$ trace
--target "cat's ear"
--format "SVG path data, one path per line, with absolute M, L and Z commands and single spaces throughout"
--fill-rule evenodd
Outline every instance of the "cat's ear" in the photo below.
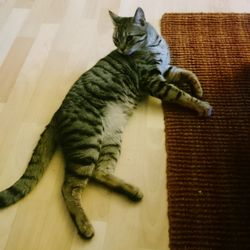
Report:
M 112 20 L 114 24 L 115 25 L 119 23 L 121 19 L 121 17 L 120 17 L 111 11 L 109 9 L 109 14 L 112 19 Z
M 135 13 L 134 18 L 134 23 L 139 24 L 143 26 L 144 26 L 146 21 L 144 13 L 145 12 L 141 9 L 143 8 L 138 7 Z

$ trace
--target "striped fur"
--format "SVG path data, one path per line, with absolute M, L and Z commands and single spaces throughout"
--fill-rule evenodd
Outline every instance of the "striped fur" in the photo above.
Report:
M 25 172 L 19 180 L 12 186 L 5 190 L 0 193 L 0 209 L 13 204 L 28 194 L 36 185 L 42 176 L 50 161 L 50 160 L 54 153 L 57 143 L 56 141 L 55 126 L 53 119 L 42 134 L 38 143 L 34 150 Z
M 141 200 L 143 195 L 138 188 L 123 181 L 113 175 L 114 169 L 120 153 L 121 135 L 127 120 L 139 102 L 149 94 L 165 101 L 179 104 L 197 111 L 199 115 L 210 116 L 212 109 L 209 103 L 199 100 L 202 95 L 202 88 L 196 76 L 190 71 L 170 65 L 170 55 L 167 43 L 146 20 L 142 9 L 138 8 L 133 17 L 121 17 L 109 11 L 114 24 L 113 40 L 117 48 L 101 60 L 92 68 L 82 75 L 71 88 L 52 120 L 43 133 L 24 174 L 12 187 L 0 192 L 0 207 L 6 207 L 16 202 L 30 192 L 42 175 L 52 156 L 57 144 L 61 145 L 65 158 L 65 178 L 62 190 L 66 205 L 73 220 L 76 225 L 81 236 L 91 238 L 94 234 L 94 230 L 85 213 L 81 203 L 81 194 L 89 180 L 94 180 L 113 190 L 124 194 L 129 198 L 136 201 Z M 194 91 L 196 97 L 190 95 L 176 86 L 183 82 L 188 83 Z

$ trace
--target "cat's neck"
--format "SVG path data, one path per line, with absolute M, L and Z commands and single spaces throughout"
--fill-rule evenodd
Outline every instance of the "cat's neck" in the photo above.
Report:
M 145 45 L 144 50 L 150 51 L 153 55 L 156 60 L 160 61 L 159 65 L 158 66 L 159 70 L 163 73 L 166 71 L 169 66 L 170 62 L 170 57 L 169 48 L 167 43 L 165 40 L 156 30 L 151 24 L 147 23 L 147 40 Z
M 147 40 L 143 49 L 144 51 L 145 49 L 147 50 L 154 54 L 158 55 L 159 53 L 163 55 L 169 52 L 169 48 L 167 43 L 165 40 L 156 30 L 151 24 L 147 23 Z
M 153 26 L 149 23 L 147 23 L 147 40 L 146 45 L 147 47 L 155 44 L 157 40 L 161 37 Z

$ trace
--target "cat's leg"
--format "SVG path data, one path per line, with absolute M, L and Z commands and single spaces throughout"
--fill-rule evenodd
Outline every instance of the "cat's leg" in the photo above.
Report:
M 125 195 L 133 201 L 137 201 L 141 200 L 143 196 L 142 192 L 138 188 L 133 185 L 127 183 L 121 179 L 113 175 L 114 170 L 120 153 L 121 141 L 121 129 L 115 129 L 106 135 L 103 140 L 103 145 L 101 149 L 96 169 L 91 177 L 96 181 L 106 186 L 112 190 L 121 193 Z
M 201 98 L 203 94 L 203 91 L 200 83 L 196 75 L 191 71 L 181 68 L 174 66 L 170 66 L 164 74 L 164 77 L 169 83 L 181 85 L 186 83 L 189 84 L 196 97 Z
M 112 190 L 125 195 L 130 199 L 133 201 L 139 201 L 143 198 L 143 194 L 140 190 L 140 189 L 128 183 L 117 177 L 112 174 L 103 172 L 99 170 L 95 171 L 92 177 L 96 181 L 102 184 L 103 184 Z
M 176 103 L 183 106 L 197 111 L 200 116 L 210 116 L 212 113 L 212 108 L 210 104 L 208 102 L 202 101 L 190 95 L 172 84 L 169 84 L 162 76 L 158 75 L 157 76 L 153 76 L 150 80 L 148 86 L 148 90 L 151 95 L 161 99 L 162 100 L 168 102 Z
M 99 155 L 101 143 L 101 134 L 97 134 L 94 136 L 80 136 L 79 134 L 85 134 L 83 130 L 82 132 L 78 134 L 72 135 L 68 138 L 65 137 L 64 140 L 70 142 L 70 145 L 66 144 L 62 144 L 63 148 L 64 155 L 66 159 L 65 180 L 62 189 L 63 196 L 67 207 L 70 214 L 77 228 L 80 235 L 85 238 L 91 238 L 94 234 L 94 230 L 85 213 L 83 207 L 81 203 L 81 194 L 86 186 L 90 176 L 92 175 L 96 165 Z
M 74 176 L 71 175 L 66 172 L 65 179 L 62 190 L 63 196 L 67 206 L 69 212 L 77 228 L 80 235 L 85 238 L 92 238 L 94 235 L 94 229 L 87 217 L 81 204 L 81 195 L 83 190 L 86 186 L 88 181 L 88 178 L 83 178 L 82 176 L 78 177 Z

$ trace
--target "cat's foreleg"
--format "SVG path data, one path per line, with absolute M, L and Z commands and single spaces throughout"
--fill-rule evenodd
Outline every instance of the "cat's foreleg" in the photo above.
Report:
M 212 108 L 210 104 L 208 102 L 202 101 L 190 95 L 172 84 L 170 84 L 161 76 L 156 76 L 151 79 L 149 84 L 148 85 L 148 90 L 151 95 L 161 99 L 162 100 L 168 102 L 176 103 L 183 106 L 194 110 L 197 111 L 200 116 L 210 116 L 212 113 Z
M 203 91 L 200 83 L 196 75 L 191 71 L 181 68 L 174 66 L 169 66 L 169 67 L 163 75 L 167 82 L 173 83 L 173 84 L 177 83 L 180 85 L 185 83 L 189 84 L 192 90 L 193 90 L 196 97 L 201 98 L 203 94 Z

